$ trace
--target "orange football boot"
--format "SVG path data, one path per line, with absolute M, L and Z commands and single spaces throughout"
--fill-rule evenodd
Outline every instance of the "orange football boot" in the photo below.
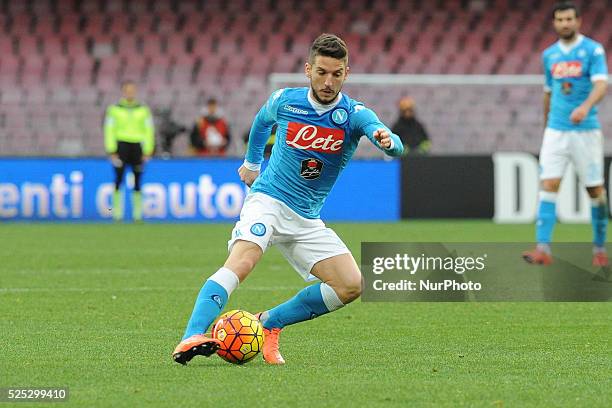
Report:
M 215 353 L 219 348 L 221 344 L 219 340 L 209 337 L 204 334 L 196 334 L 180 342 L 175 349 L 172 355 L 174 361 L 183 365 L 184 365 L 197 355 L 201 355 L 208 357 Z
M 607 267 L 609 264 L 608 256 L 606 252 L 604 251 L 596 251 L 593 255 L 592 261 L 592 265 L 596 267 Z
M 279 347 L 278 340 L 279 342 L 280 333 L 282 329 L 278 328 L 269 329 L 263 328 L 263 322 L 262 324 L 264 339 L 262 353 L 265 362 L 269 364 L 276 365 L 281 365 L 286 363 L 279 351 Z M 261 318 L 263 311 L 255 314 L 257 318 L 261 323 Z
M 541 265 L 549 265 L 553 263 L 553 259 L 551 254 L 537 248 L 530 251 L 523 252 L 522 257 L 527 263 Z
M 279 351 L 279 341 L 280 333 L 282 329 L 278 328 L 274 328 L 270 329 L 263 328 L 264 340 L 262 353 L 265 362 L 269 364 L 276 365 L 281 365 L 286 363 Z

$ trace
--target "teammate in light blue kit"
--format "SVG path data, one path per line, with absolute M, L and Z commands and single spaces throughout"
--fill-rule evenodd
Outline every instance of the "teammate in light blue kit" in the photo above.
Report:
M 536 229 L 537 248 L 524 253 L 523 257 L 527 262 L 535 264 L 552 264 L 550 245 L 553 229 L 556 222 L 556 199 L 562 177 L 568 163 L 572 162 L 592 200 L 593 252 L 593 266 L 608 266 L 608 259 L 605 248 L 608 213 L 603 173 L 603 137 L 597 115 L 597 104 L 602 100 L 606 92 L 608 75 L 604 48 L 598 43 L 578 32 L 581 21 L 577 7 L 572 2 L 560 2 L 553 8 L 553 23 L 560 40 L 544 51 L 542 56 L 545 75 L 544 113 L 546 127 L 540 154 L 541 184 Z
M 244 163 L 239 170 L 240 177 L 251 188 L 228 244 L 229 256 L 223 267 L 210 276 L 199 293 L 183 339 L 173 353 L 174 360 L 184 365 L 196 355 L 210 356 L 218 347 L 218 341 L 203 334 L 221 312 L 233 290 L 247 277 L 268 247 L 275 244 L 299 274 L 306 280 L 318 278 L 320 282 L 306 287 L 290 300 L 258 315 L 264 326 L 263 358 L 268 364 L 285 364 L 278 345 L 280 331 L 286 326 L 310 319 L 337 310 L 361 295 L 361 273 L 351 253 L 338 236 L 321 221 L 319 214 L 325 200 L 341 171 L 352 156 L 363 135 L 388 155 L 401 156 L 403 149 L 400 139 L 385 126 L 370 109 L 340 92 L 349 72 L 347 44 L 335 35 L 322 34 L 312 44 L 305 72 L 310 81 L 310 87 L 281 89 L 274 92 L 256 116 L 249 138 L 249 146 Z M 274 124 L 278 126 L 269 166 L 259 175 L 267 139 Z

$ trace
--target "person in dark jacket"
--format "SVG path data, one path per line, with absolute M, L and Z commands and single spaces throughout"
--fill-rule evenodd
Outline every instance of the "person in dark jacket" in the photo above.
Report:
M 415 101 L 410 97 L 403 97 L 399 102 L 399 116 L 391 131 L 399 136 L 404 146 L 404 154 L 427 154 L 431 147 L 431 142 L 428 134 L 422 123 L 416 118 L 415 109 Z
M 172 114 L 172 109 L 168 107 L 166 107 L 155 110 L 155 117 L 157 125 L 158 133 L 160 137 L 161 156 L 165 159 L 172 157 L 173 153 L 173 144 L 176 138 L 182 133 L 187 132 L 187 128 L 173 119 Z

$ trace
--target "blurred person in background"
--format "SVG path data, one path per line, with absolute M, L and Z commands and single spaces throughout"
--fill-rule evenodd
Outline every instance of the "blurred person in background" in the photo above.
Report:
M 591 214 L 593 233 L 592 265 L 598 267 L 608 267 L 608 257 L 605 246 L 608 220 L 608 211 L 604 175 L 603 137 L 597 113 L 597 104 L 606 96 L 608 74 L 605 51 L 601 44 L 579 33 L 581 22 L 579 10 L 574 3 L 565 1 L 555 4 L 552 13 L 553 26 L 560 39 L 541 53 L 545 79 L 543 105 L 545 129 L 539 158 L 541 182 L 536 227 L 537 248 L 523 253 L 524 260 L 529 263 L 546 265 L 553 262 L 550 245 L 556 220 L 556 200 L 561 181 L 568 164 L 572 163 L 591 199 Z
M 228 122 L 219 114 L 218 103 L 214 97 L 208 100 L 207 105 L 202 114 L 196 121 L 192 129 L 190 136 L 191 145 L 194 150 L 196 155 L 203 156 L 224 156 L 230 143 L 231 137 Z
M 104 124 L 105 148 L 106 152 L 109 156 L 115 172 L 115 190 L 113 195 L 112 210 L 113 220 L 123 220 L 123 198 L 120 190 L 126 166 L 130 165 L 134 174 L 134 186 L 132 194 L 132 216 L 135 221 L 142 221 L 142 210 L 141 181 L 144 165 L 150 158 L 154 151 L 154 130 L 153 119 L 149 108 L 137 100 L 137 85 L 132 81 L 125 81 L 122 85 L 122 97 L 117 104 L 111 105 L 107 108 Z
M 182 133 L 186 132 L 187 128 L 181 124 L 175 121 L 172 117 L 172 112 L 171 108 L 162 108 L 156 110 L 155 115 L 157 123 L 157 127 L 161 143 L 161 152 L 162 158 L 168 158 L 172 157 L 172 147 L 175 139 Z
M 431 147 L 431 142 L 428 134 L 422 123 L 416 118 L 415 109 L 415 101 L 410 97 L 403 97 L 399 102 L 399 116 L 392 128 L 392 132 L 399 136 L 404 146 L 404 154 L 427 154 Z

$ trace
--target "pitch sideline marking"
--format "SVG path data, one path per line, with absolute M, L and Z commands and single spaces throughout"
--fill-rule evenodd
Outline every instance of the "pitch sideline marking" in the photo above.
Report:
M 11 288 L 0 288 L 0 294 L 22 293 L 37 292 L 136 292 L 159 291 L 192 291 L 197 289 L 195 286 L 193 287 L 132 287 L 110 288 L 83 288 L 69 287 L 47 288 L 21 288 L 17 287 Z M 238 290 L 245 291 L 265 291 L 288 290 L 296 290 L 301 288 L 298 286 L 293 287 L 285 286 L 279 286 L 275 287 L 269 286 L 254 286 L 250 287 L 242 287 Z

